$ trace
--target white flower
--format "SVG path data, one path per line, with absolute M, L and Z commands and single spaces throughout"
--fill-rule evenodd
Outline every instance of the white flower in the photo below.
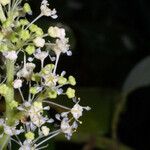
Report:
M 10 3 L 10 0 L 0 0 L 0 4 L 2 4 L 4 6 Z
M 64 29 L 63 28 L 53 27 L 49 27 L 48 32 L 49 35 L 54 38 L 58 38 L 62 39 L 65 38 L 66 34 Z
M 78 103 L 76 104 L 75 104 L 73 108 L 72 107 L 71 112 L 73 116 L 76 120 L 80 119 L 78 118 L 82 116 L 83 109 L 82 105 L 81 107 Z
M 27 140 L 25 140 L 23 144 L 19 149 L 20 150 L 36 150 L 32 145 L 31 141 Z
M 44 133 L 44 136 L 48 136 L 50 129 L 48 127 L 44 126 L 42 126 L 41 130 L 42 128 L 42 131 L 43 135 Z
M 7 126 L 5 123 L 4 128 L 4 133 L 11 136 L 16 135 L 18 135 L 24 132 L 24 130 L 22 128 L 18 129 L 16 129 L 16 127 Z
M 88 107 L 84 107 L 80 106 L 77 102 L 71 110 L 71 112 L 74 118 L 77 120 L 82 116 L 83 110 L 84 109 L 88 110 L 87 111 L 91 109 L 91 108 L 87 106 Z
M 58 39 L 57 38 L 56 43 L 50 44 L 50 48 L 57 54 L 55 55 L 59 55 L 61 53 L 67 53 L 69 50 L 70 45 L 67 43 L 69 42 L 68 38 L 63 38 L 65 39 Z
M 70 139 L 71 135 L 72 137 L 73 130 L 72 126 L 70 126 L 68 119 L 69 118 L 64 118 L 61 122 L 61 126 L 60 127 L 62 132 L 65 133 L 67 138 Z
M 49 120 L 47 117 L 44 117 L 42 116 L 44 108 L 43 107 L 41 102 L 34 102 L 29 111 L 28 110 L 28 115 L 29 115 L 32 122 L 32 123 L 38 127 L 39 127 L 45 123 Z
M 35 58 L 41 60 L 42 61 L 48 56 L 48 52 L 44 51 L 41 51 L 40 49 L 37 49 L 35 54 L 34 55 Z
M 22 87 L 22 80 L 18 79 L 16 79 L 13 84 L 14 88 L 16 89 Z
M 33 44 L 34 42 L 35 46 L 40 47 L 44 47 L 45 43 L 45 40 L 41 37 L 36 37 L 33 41 Z
M 50 16 L 54 19 L 56 19 L 58 17 L 56 13 L 57 13 L 55 9 L 51 10 L 52 9 L 48 8 L 49 5 L 47 0 L 43 0 L 41 4 L 41 8 L 40 6 L 41 11 L 41 15 L 46 16 Z
M 51 73 L 48 75 L 41 76 L 44 78 L 44 85 L 51 87 L 55 87 L 57 83 L 58 79 L 59 78 L 55 75 Z
M 6 51 L 8 52 L 3 52 L 3 54 L 7 60 L 8 59 L 14 61 L 16 60 L 18 56 L 17 55 L 16 51 Z
M 20 77 L 18 78 L 23 77 L 27 79 L 30 79 L 31 76 L 35 67 L 35 64 L 31 63 L 26 63 L 22 69 L 17 73 L 17 76 Z

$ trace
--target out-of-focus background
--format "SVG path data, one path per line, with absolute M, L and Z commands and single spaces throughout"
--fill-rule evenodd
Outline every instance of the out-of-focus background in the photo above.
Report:
M 45 30 L 51 25 L 58 25 L 59 27 L 63 27 L 67 30 L 67 34 L 70 39 L 71 48 L 73 52 L 73 57 L 68 57 L 62 54 L 59 64 L 59 70 L 65 70 L 76 77 L 77 81 L 77 94 L 81 97 L 83 105 L 88 105 L 92 107 L 91 112 L 85 112 L 82 118 L 83 123 L 69 142 L 63 137 L 57 137 L 52 144 L 51 149 L 60 150 L 60 149 L 69 150 L 150 150 L 150 122 L 149 112 L 150 90 L 150 41 L 150 1 L 146 0 L 80 0 L 49 0 L 50 6 L 57 9 L 59 18 L 55 20 L 45 17 L 36 23 Z M 28 16 L 29 21 L 40 13 L 40 6 L 41 0 L 28 0 L 33 10 L 33 16 Z
M 55 20 L 46 17 L 37 23 L 46 30 L 51 25 L 57 25 L 66 28 L 68 36 L 71 38 L 70 42 L 73 53 L 73 57 L 62 56 L 58 66 L 60 70 L 64 69 L 70 74 L 74 75 L 77 80 L 77 94 L 81 97 L 83 105 L 88 105 L 92 107 L 92 110 L 84 115 L 82 119 L 83 123 L 77 132 L 70 141 L 67 142 L 64 137 L 59 137 L 55 139 L 54 145 L 55 149 L 75 150 L 128 150 L 132 149 L 139 150 L 150 150 L 150 132 L 149 114 L 150 86 L 150 41 L 150 1 L 146 0 L 94 0 L 90 1 L 84 0 L 49 0 L 50 7 L 54 7 L 57 9 L 59 18 Z M 37 16 L 40 11 L 39 9 L 41 1 L 29 0 L 33 10 L 33 17 Z M 28 18 L 32 20 L 32 16 Z

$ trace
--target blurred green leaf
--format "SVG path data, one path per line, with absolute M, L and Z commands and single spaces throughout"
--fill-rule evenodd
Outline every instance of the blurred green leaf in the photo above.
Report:
M 147 57 L 145 58 L 136 65 L 131 71 L 126 80 L 124 84 L 123 89 L 122 91 L 124 96 L 126 96 L 133 91 L 139 88 L 144 87 L 150 85 L 150 57 Z

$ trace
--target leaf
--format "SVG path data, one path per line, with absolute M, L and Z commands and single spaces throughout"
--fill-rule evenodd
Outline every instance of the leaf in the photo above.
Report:
M 139 88 L 144 87 L 150 85 L 150 58 L 149 56 L 145 58 L 140 62 L 132 69 L 125 82 L 123 86 L 123 91 L 122 89 L 123 95 L 127 96 L 125 95 L 127 95 L 133 91 Z

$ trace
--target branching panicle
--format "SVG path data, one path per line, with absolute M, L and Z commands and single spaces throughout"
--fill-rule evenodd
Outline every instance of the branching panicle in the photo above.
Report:
M 83 107 L 79 105 L 79 100 L 76 96 L 74 86 L 76 85 L 76 81 L 73 76 L 65 77 L 65 70 L 60 74 L 57 73 L 57 68 L 60 57 L 62 53 L 69 56 L 72 54 L 70 50 L 69 39 L 66 35 L 65 29 L 54 26 L 50 26 L 45 34 L 41 28 L 34 23 L 43 16 L 46 16 L 55 19 L 57 18 L 57 11 L 54 9 L 50 9 L 47 0 L 43 0 L 40 7 L 41 13 L 34 20 L 30 22 L 25 18 L 25 14 L 31 15 L 32 11 L 30 6 L 27 2 L 21 7 L 22 0 L 0 0 L 0 52 L 4 58 L 6 69 L 6 78 L 0 85 L 0 95 L 4 97 L 6 102 L 6 111 L 0 119 L 0 143 L 1 148 L 6 148 L 11 141 L 16 143 L 20 146 L 19 150 L 24 150 L 28 149 L 35 150 L 47 148 L 47 145 L 43 146 L 44 143 L 59 134 L 64 133 L 68 140 L 76 130 L 80 122 L 79 119 L 82 116 L 83 110 L 90 110 L 90 107 Z M 54 102 L 53 99 L 55 99 L 61 95 L 65 95 L 74 102 L 76 98 L 76 102 L 72 108 L 67 107 Z M 46 115 L 52 105 L 52 107 L 60 107 L 62 111 L 60 114 L 56 114 L 54 119 L 50 115 Z M 19 54 L 23 52 L 24 58 L 22 67 L 18 67 L 17 63 Z M 34 63 L 34 59 L 41 62 L 40 71 L 35 73 L 35 68 L 39 67 Z M 60 125 L 56 128 L 51 128 L 50 125 L 54 123 L 54 120 L 60 120 Z M 15 90 L 17 90 L 20 95 L 20 100 L 16 99 Z M 50 57 L 50 64 L 45 64 L 45 59 Z M 23 133 L 25 140 L 21 141 L 19 137 Z M 50 37 L 54 42 L 47 41 L 45 37 Z M 24 91 L 24 86 L 28 84 L 27 92 Z M 62 89 L 68 84 L 67 90 Z M 55 52 L 55 57 L 50 56 Z

